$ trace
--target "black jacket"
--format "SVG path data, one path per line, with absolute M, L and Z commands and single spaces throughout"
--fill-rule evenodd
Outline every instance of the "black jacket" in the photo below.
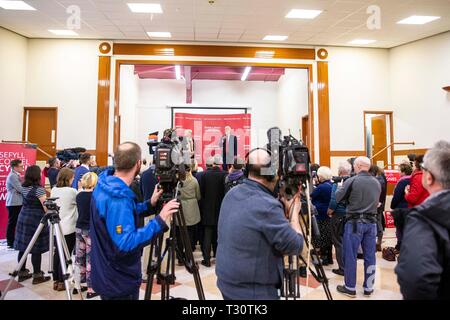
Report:
M 201 212 L 202 216 L 201 221 L 203 225 L 210 226 L 216 226 L 218 223 L 219 214 L 222 201 L 224 197 L 224 184 L 226 172 L 221 170 L 218 166 L 214 168 L 206 171 L 201 178 L 201 184 L 200 184 L 202 200 L 201 203 Z
M 450 299 L 450 190 L 446 190 L 430 198 L 420 205 L 412 209 L 407 217 L 398 264 L 395 270 L 397 274 L 398 280 L 404 299 Z

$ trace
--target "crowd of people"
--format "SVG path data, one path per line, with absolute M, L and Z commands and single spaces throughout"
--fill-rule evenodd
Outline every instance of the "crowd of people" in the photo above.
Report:
M 7 246 L 18 251 L 18 260 L 22 257 L 42 217 L 48 211 L 43 204 L 48 196 L 55 197 L 60 210 L 61 228 L 69 251 L 75 255 L 82 291 L 87 291 L 88 299 L 99 294 L 103 300 L 138 299 L 140 285 L 145 279 L 149 245 L 154 238 L 168 230 L 172 216 L 181 206 L 185 219 L 192 252 L 199 246 L 203 257 L 201 264 L 209 268 L 215 261 L 218 287 L 225 299 L 277 299 L 283 276 L 284 255 L 308 255 L 297 212 L 302 212 L 305 200 L 300 191 L 291 198 L 280 194 L 278 189 L 279 173 L 272 170 L 270 149 L 251 150 L 245 160 L 235 156 L 232 164 L 225 164 L 221 155 L 207 158 L 205 171 L 192 160 L 177 178 L 182 182 L 179 198 L 168 202 L 161 208 L 158 204 L 163 191 L 159 188 L 154 164 L 144 171 L 141 150 L 137 143 L 127 142 L 116 147 L 113 166 L 98 171 L 90 154 L 81 154 L 77 168 L 61 167 L 56 157 L 49 160 L 46 172 L 51 188 L 50 194 L 43 187 L 41 169 L 37 166 L 28 166 L 22 181 L 23 166 L 20 160 L 13 160 L 7 182 L 7 206 L 9 214 L 7 237 Z M 376 250 L 381 251 L 387 188 L 387 181 L 382 170 L 365 157 L 358 157 L 339 164 L 337 177 L 333 177 L 330 167 L 311 165 L 314 185 L 310 198 L 320 234 L 313 238 L 313 245 L 318 248 L 322 265 L 333 265 L 333 247 L 338 267 L 331 271 L 343 278 L 343 285 L 337 286 L 337 292 L 356 298 L 357 258 L 364 259 L 364 296 L 373 295 L 376 266 Z M 399 166 L 401 177 L 395 188 L 391 204 L 396 226 L 398 263 L 396 270 L 402 294 L 406 299 L 450 297 L 449 233 L 450 225 L 450 143 L 441 141 L 424 156 L 417 156 Z M 40 235 L 31 251 L 32 273 L 24 265 L 19 274 L 19 283 L 31 278 L 34 285 L 51 280 L 41 269 L 41 257 L 49 248 L 49 234 L 47 230 Z M 54 253 L 53 288 L 57 291 L 66 290 L 57 248 Z M 183 265 L 183 246 L 177 224 L 178 265 Z M 301 275 L 306 277 L 306 266 L 302 265 Z

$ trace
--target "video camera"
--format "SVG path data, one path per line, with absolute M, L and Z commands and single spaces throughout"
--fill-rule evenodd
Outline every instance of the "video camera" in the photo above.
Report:
M 174 129 L 168 129 L 164 131 L 164 135 L 161 141 L 154 150 L 154 155 L 155 173 L 160 186 L 163 190 L 163 194 L 160 199 L 161 202 L 165 202 L 177 197 L 174 193 L 179 180 L 179 175 L 185 173 L 185 165 L 189 164 L 190 159 L 189 155 L 184 155 L 181 143 L 183 141 L 183 137 L 177 137 Z
M 310 179 L 310 160 L 308 148 L 300 141 L 296 139 L 291 135 L 285 136 L 279 147 L 279 171 L 281 185 L 284 189 L 285 194 L 290 198 L 298 192 L 298 187 Z

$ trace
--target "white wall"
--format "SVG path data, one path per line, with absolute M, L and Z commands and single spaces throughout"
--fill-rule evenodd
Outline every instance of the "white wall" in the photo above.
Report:
M 27 60 L 27 39 L 0 27 L 0 108 L 2 115 L 0 119 L 0 140 L 22 140 L 23 112 L 25 97 L 25 91 Z
M 120 129 L 120 141 L 124 142 L 127 141 L 136 141 L 137 125 L 136 127 L 137 122 L 136 113 L 139 97 L 139 80 L 138 76 L 134 74 L 134 65 L 121 65 L 120 82 L 120 111 L 121 120 Z
M 394 132 L 395 140 L 401 142 L 415 141 L 415 146 L 399 146 L 398 149 L 422 148 L 430 148 L 437 140 L 442 139 L 450 140 L 450 94 L 441 88 L 450 85 L 450 31 L 443 34 L 392 49 L 390 53 L 390 87 L 392 102 L 394 109 Z
M 331 47 L 327 49 L 329 53 L 329 96 L 330 118 L 330 150 L 364 150 L 364 125 L 363 110 L 372 110 L 389 111 L 393 109 L 390 100 L 389 73 L 389 50 L 383 49 Z
M 287 135 L 290 129 L 293 136 L 297 138 L 301 138 L 300 129 L 301 131 L 301 118 L 308 114 L 308 69 L 285 69 L 285 74 L 278 80 L 278 89 L 277 112 L 278 116 L 276 125 L 278 125 L 282 131 L 284 135 Z
M 35 106 L 58 107 L 58 122 L 57 149 L 80 146 L 89 149 L 95 149 L 96 141 L 96 122 L 98 67 L 98 41 L 92 40 L 56 40 L 30 39 L 28 43 L 28 56 L 22 61 L 27 61 L 27 70 L 25 104 L 29 106 Z

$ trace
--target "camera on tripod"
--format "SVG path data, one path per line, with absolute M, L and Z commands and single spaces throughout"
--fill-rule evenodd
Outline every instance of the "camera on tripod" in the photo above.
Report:
M 285 136 L 279 147 L 279 167 L 280 183 L 287 197 L 293 197 L 299 190 L 299 186 L 305 184 L 310 178 L 310 160 L 308 148 L 300 141 L 296 139 L 291 135 Z
M 163 190 L 163 193 L 160 199 L 160 202 L 166 202 L 176 197 L 175 191 L 179 181 L 179 176 L 185 172 L 185 165 L 189 165 L 190 158 L 188 154 L 184 154 L 181 142 L 183 141 L 183 137 L 178 137 L 174 129 L 168 129 L 164 131 L 164 135 L 160 143 L 156 147 L 154 152 L 155 174 L 160 186 Z
M 59 199 L 59 197 L 55 197 L 53 198 L 49 198 L 45 200 L 43 204 L 47 208 L 49 212 L 59 212 L 60 207 L 59 207 L 55 201 Z

